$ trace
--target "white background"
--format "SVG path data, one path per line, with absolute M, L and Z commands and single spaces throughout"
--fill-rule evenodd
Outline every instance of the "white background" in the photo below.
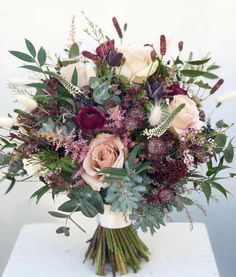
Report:
M 183 40 L 186 56 L 192 49 L 197 59 L 209 52 L 215 61 L 223 67 L 218 72 L 225 80 L 223 88 L 205 104 L 208 114 L 215 105 L 215 96 L 236 90 L 235 71 L 236 55 L 236 0 L 200 0 L 196 1 L 184 0 L 172 1 L 168 0 L 162 1 L 105 0 L 93 1 L 86 0 L 82 1 L 74 0 L 59 1 L 51 0 L 32 1 L 28 0 L 10 0 L 1 2 L 0 11 L 0 107 L 0 115 L 4 116 L 15 107 L 14 94 L 6 88 L 7 81 L 19 78 L 26 78 L 28 73 L 16 67 L 22 65 L 19 61 L 9 54 L 8 50 L 25 51 L 24 38 L 28 38 L 38 47 L 43 45 L 50 54 L 61 53 L 67 41 L 71 17 L 76 14 L 76 25 L 78 29 L 78 41 L 86 40 L 84 47 L 92 47 L 86 35 L 81 32 L 86 26 L 80 11 L 84 10 L 89 17 L 104 29 L 109 36 L 116 36 L 111 23 L 112 16 L 116 15 L 120 22 L 128 22 L 128 30 L 126 36 L 126 42 L 139 44 L 152 43 L 158 47 L 160 34 L 166 34 L 169 47 L 168 53 L 170 57 L 176 53 L 178 40 Z M 48 196 L 37 206 L 28 198 L 36 190 L 39 184 L 30 183 L 18 184 L 11 194 L 3 196 L 8 184 L 0 183 L 0 274 L 4 267 L 21 226 L 26 223 L 33 222 L 49 222 L 53 220 L 46 211 L 56 208 Z M 231 190 L 232 194 L 228 201 L 219 196 L 220 203 L 212 203 L 208 210 L 208 216 L 204 219 L 197 210 L 192 210 L 193 218 L 197 221 L 204 221 L 207 225 L 219 269 L 223 277 L 236 277 L 236 205 L 235 200 L 236 190 L 235 185 L 236 181 L 228 180 L 223 183 Z M 213 116 L 213 122 L 223 117 L 226 122 L 235 122 L 236 114 L 236 100 L 232 100 L 219 109 Z M 175 220 L 183 221 L 186 219 L 181 215 L 172 215 Z M 230 132 L 232 136 L 236 134 L 236 129 L 232 128 Z M 198 200 L 206 205 L 204 198 Z

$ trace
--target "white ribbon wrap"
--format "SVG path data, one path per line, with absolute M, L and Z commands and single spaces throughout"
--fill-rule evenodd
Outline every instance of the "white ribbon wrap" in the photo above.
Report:
M 111 209 L 111 205 L 108 205 L 104 204 L 104 214 L 98 214 L 97 219 L 98 223 L 103 227 L 105 228 L 116 229 L 124 228 L 132 224 L 131 223 L 131 222 L 128 215 L 124 215 L 122 212 L 118 211 L 113 212 Z

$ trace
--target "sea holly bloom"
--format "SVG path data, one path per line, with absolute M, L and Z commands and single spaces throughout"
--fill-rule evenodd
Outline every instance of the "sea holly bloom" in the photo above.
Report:
M 105 124 L 106 120 L 104 113 L 96 107 L 94 106 L 85 106 L 81 107 L 79 112 L 76 117 L 76 122 L 79 127 L 84 131 L 97 131 L 102 130 Z
M 85 172 L 81 174 L 81 176 L 87 184 L 91 186 L 95 190 L 101 191 L 99 189 L 108 187 L 108 184 L 102 182 L 103 178 L 104 178 L 104 174 L 99 174 L 99 171 L 105 168 L 113 167 L 116 168 L 122 168 L 124 163 L 124 146 L 120 138 L 109 134 L 101 134 L 94 138 L 91 142 L 89 146 L 89 150 L 84 160 L 83 164 L 83 168 Z

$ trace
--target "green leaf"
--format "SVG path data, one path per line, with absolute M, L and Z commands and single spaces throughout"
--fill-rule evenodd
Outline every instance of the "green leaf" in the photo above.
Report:
M 35 62 L 34 58 L 33 58 L 29 55 L 22 52 L 16 51 L 9 51 L 11 54 L 20 59 L 27 62 L 31 62 L 33 63 Z
M 29 83 L 25 85 L 31 87 L 38 89 L 45 89 L 46 88 L 46 84 L 42 83 Z
M 130 169 L 133 169 L 135 166 L 134 161 L 135 163 L 135 159 L 136 159 L 139 152 L 141 151 L 142 147 L 141 145 L 137 145 L 137 147 L 136 145 L 130 154 L 128 160 L 128 164 Z
M 63 234 L 68 237 L 70 234 L 69 229 L 70 231 L 70 228 L 65 226 L 61 226 L 63 227 L 59 227 L 56 231 L 57 234 Z
M 37 57 L 38 61 L 41 67 L 42 66 L 45 64 L 46 60 L 47 57 L 46 52 L 42 46 L 39 50 Z
M 68 216 L 69 215 L 65 214 L 53 211 L 49 211 L 48 213 L 52 216 L 54 217 L 61 218 L 67 218 Z
M 36 56 L 36 51 L 34 46 L 33 45 L 29 40 L 25 39 L 25 41 L 27 48 L 32 56 L 35 58 Z
M 210 61 L 211 58 L 206 59 L 200 60 L 188 61 L 187 64 L 196 65 L 201 65 L 207 63 L 209 61 Z
M 208 71 L 215 70 L 220 68 L 220 66 L 216 65 L 212 65 L 208 67 L 207 70 Z
M 224 157 L 227 163 L 231 163 L 233 161 L 234 155 L 234 148 L 232 144 L 232 138 L 228 145 L 226 149 L 224 151 Z
M 92 76 L 94 77 L 90 77 L 89 80 L 89 85 L 92 89 L 96 89 L 95 88 L 100 86 L 101 82 L 99 78 Z
M 219 191 L 227 198 L 227 194 L 228 192 L 223 186 L 216 182 L 212 181 L 211 182 L 212 187 L 213 187 Z
M 183 76 L 184 74 L 184 76 L 193 78 L 197 77 L 202 76 L 206 78 L 213 79 L 217 79 L 218 77 L 217 75 L 207 72 L 199 70 L 191 70 L 185 69 L 180 71 Z
M 36 66 L 30 65 L 23 65 L 25 66 L 21 66 L 21 68 L 24 68 L 29 70 L 38 72 L 42 73 L 43 72 L 42 69 Z
M 222 128 L 226 128 L 230 126 L 223 121 L 224 120 L 220 120 L 216 123 L 216 127 L 221 129 Z
M 126 171 L 125 173 L 124 169 L 120 168 L 106 168 L 101 170 L 100 170 L 98 174 L 103 173 L 103 174 L 107 174 L 119 177 L 125 177 L 126 175 Z
M 215 137 L 215 141 L 214 141 L 216 145 L 215 151 L 217 152 L 215 153 L 219 153 L 218 154 L 222 152 L 227 140 L 227 136 L 224 134 L 219 134 Z
M 37 205 L 42 196 L 50 190 L 51 189 L 47 186 L 49 185 L 46 185 L 42 187 L 35 192 L 31 195 L 31 198 L 35 198 L 36 196 L 36 203 Z
M 194 82 L 194 84 L 201 88 L 207 89 L 211 89 L 212 88 L 208 83 L 204 83 L 201 79 L 200 81 Z
M 109 83 L 106 81 L 104 82 L 100 85 L 98 87 L 94 88 L 93 95 L 93 97 L 96 103 L 101 104 L 99 105 L 105 104 L 103 103 L 111 97 L 111 96 L 109 92 Z
M 78 80 L 78 73 L 76 67 L 75 67 L 72 75 L 71 82 L 73 85 L 77 86 Z
M 16 182 L 15 178 L 12 176 L 6 176 L 6 180 L 7 179 L 11 181 L 10 185 L 6 191 L 5 194 L 9 193 L 12 189 L 14 186 Z
M 95 216 L 99 213 L 103 213 L 104 211 L 103 201 L 99 192 L 95 191 L 90 187 L 87 185 L 83 185 L 71 191 L 68 195 L 68 196 L 71 200 L 75 200 L 79 202 L 80 204 L 81 211 L 85 216 L 89 217 L 93 217 Z
M 229 173 L 229 176 L 232 178 L 236 176 L 236 173 Z
M 80 53 L 80 50 L 78 45 L 75 41 L 75 44 L 74 42 L 70 48 L 69 53 L 69 57 L 70 59 L 73 58 L 77 57 Z
M 59 206 L 58 210 L 65 212 L 69 212 L 68 213 L 80 211 L 79 205 L 80 205 L 78 201 L 74 199 L 70 199 L 72 200 L 69 200 L 65 202 L 60 206 Z
M 202 190 L 206 197 L 208 204 L 211 196 L 211 188 L 210 184 L 206 181 L 201 184 Z

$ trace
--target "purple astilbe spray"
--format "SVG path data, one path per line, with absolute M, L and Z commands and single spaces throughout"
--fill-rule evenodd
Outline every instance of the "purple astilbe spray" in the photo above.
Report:
M 125 113 L 121 108 L 120 106 L 114 106 L 116 107 L 109 108 L 107 111 L 109 115 L 108 121 L 110 121 L 110 123 L 107 123 L 104 128 L 105 130 L 110 131 L 116 133 L 119 129 L 123 128 L 124 114 Z
M 89 147 L 87 141 L 79 134 L 77 137 L 73 132 L 66 137 L 63 145 L 65 149 L 65 155 L 71 155 L 72 159 L 80 163 L 83 161 L 89 149 Z

